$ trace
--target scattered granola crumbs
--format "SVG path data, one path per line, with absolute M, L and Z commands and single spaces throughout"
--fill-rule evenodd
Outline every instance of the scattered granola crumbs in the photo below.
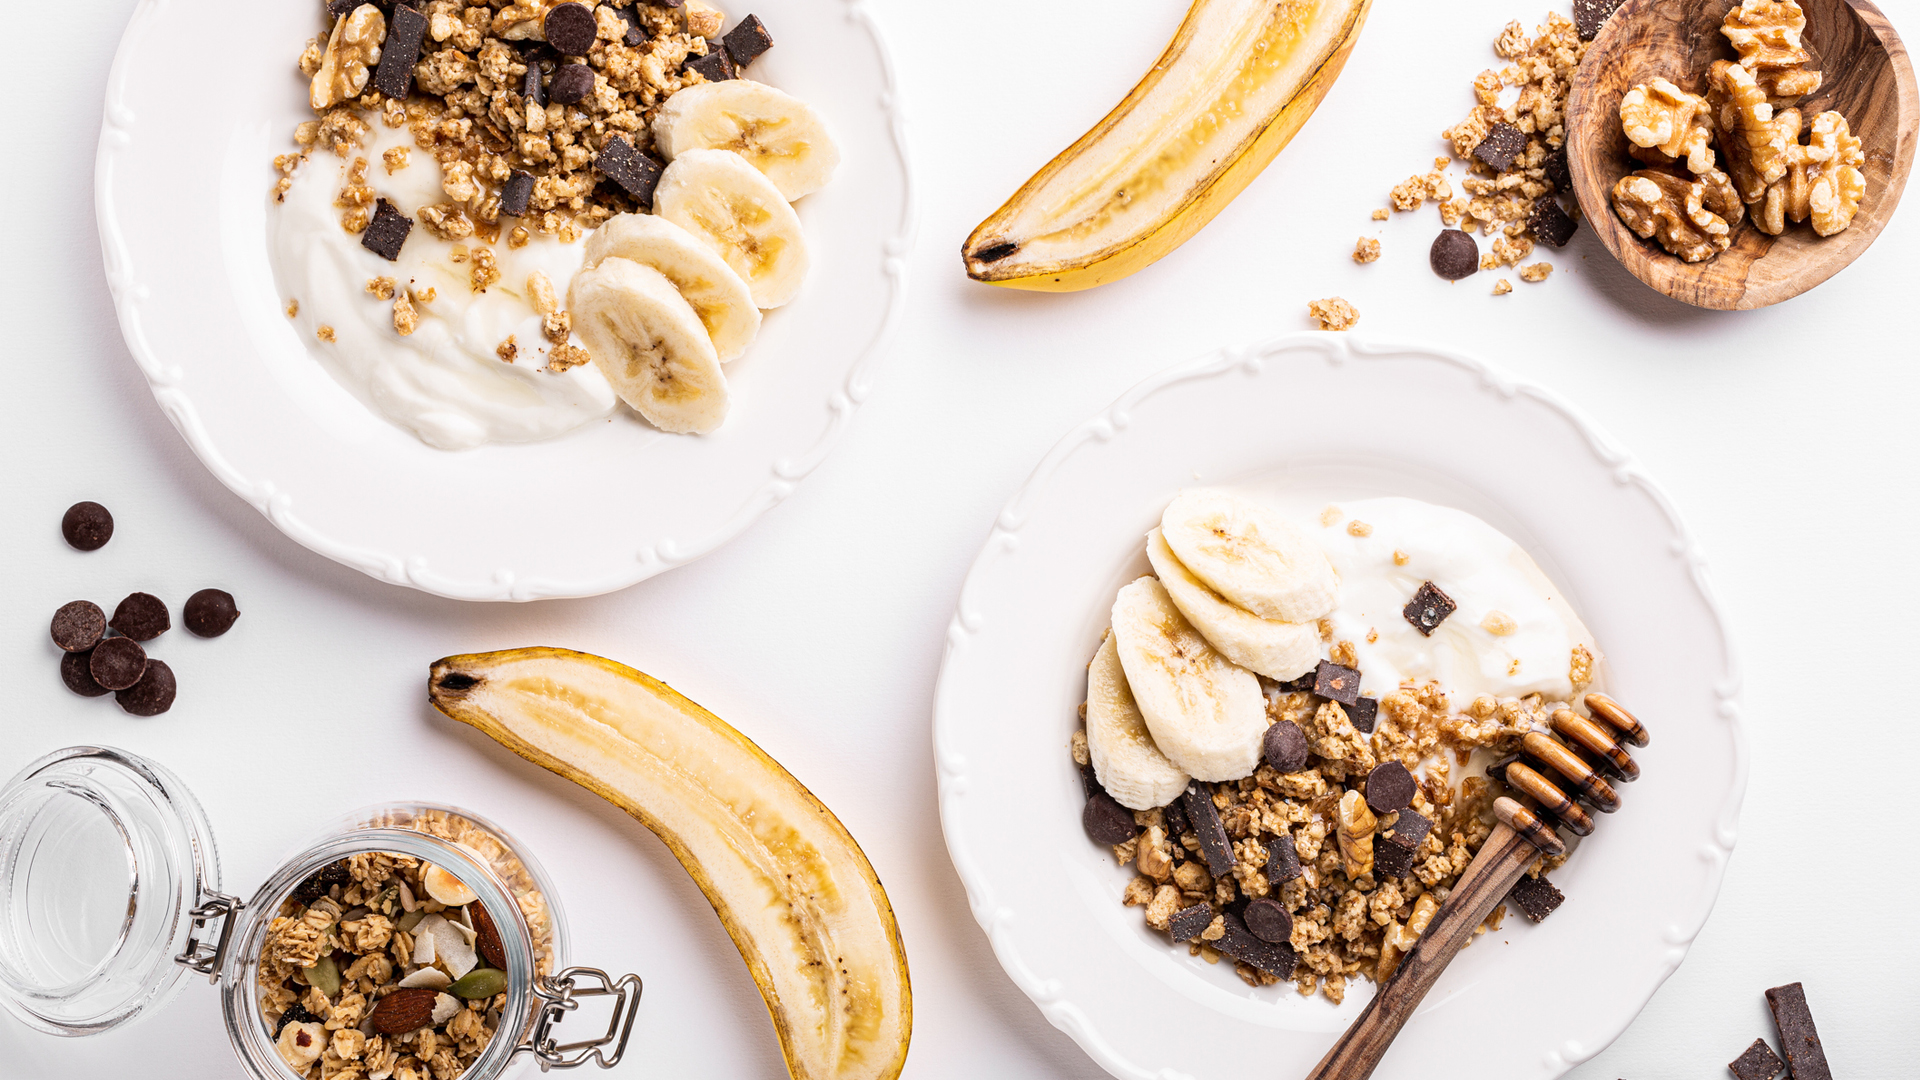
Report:
M 586 350 L 572 345 L 558 345 L 551 351 L 546 369 L 554 374 L 563 373 L 590 360 L 590 356 Z
M 472 264 L 469 274 L 470 289 L 477 293 L 484 293 L 488 287 L 498 282 L 501 276 L 494 253 L 490 247 L 475 248 L 472 254 Z
M 334 329 L 331 325 L 321 324 L 316 331 L 317 338 L 322 342 L 331 343 L 335 342 L 336 336 Z
M 1481 627 L 1494 636 L 1507 636 L 1513 634 L 1519 626 L 1512 617 L 1498 610 L 1491 610 L 1483 618 L 1480 623 Z
M 287 303 L 285 311 L 287 317 L 292 318 L 296 317 L 300 309 L 299 301 L 295 298 L 290 298 Z
M 496 347 L 496 354 L 504 363 L 513 364 L 518 353 L 518 347 L 515 340 L 515 335 L 507 335 L 509 336 Z
M 1523 281 L 1532 283 L 1543 282 L 1548 278 L 1553 269 L 1552 265 L 1544 262 L 1538 262 L 1519 268 L 1519 275 Z
M 1508 294 L 1512 292 L 1512 284 L 1505 278 L 1499 278 L 1496 282 L 1492 290 L 1492 295 L 1498 296 Z
M 1380 255 L 1381 245 L 1377 239 L 1362 237 L 1357 240 L 1352 256 L 1353 261 L 1359 264 L 1366 264 L 1376 261 Z
M 410 336 L 418 326 L 417 312 L 407 294 L 402 292 L 393 300 L 393 327 L 400 336 Z
M 1593 675 L 1593 655 L 1584 645 L 1574 645 L 1571 651 L 1569 667 L 1569 678 L 1576 692 L 1591 684 Z
M 526 283 L 528 298 L 535 312 L 542 315 L 549 315 L 559 310 L 557 299 L 552 282 L 542 271 L 534 270 L 529 275 Z
M 1321 300 L 1311 301 L 1308 306 L 1309 317 L 1319 322 L 1321 330 L 1343 331 L 1352 327 L 1359 320 L 1359 313 L 1349 302 L 1339 297 L 1332 297 Z
M 1390 210 L 1383 208 L 1379 208 L 1372 211 L 1371 216 L 1373 220 L 1380 221 L 1388 220 L 1390 216 Z
M 1346 530 L 1349 535 L 1356 537 L 1366 537 L 1372 535 L 1373 529 L 1371 525 L 1356 519 L 1349 523 Z
M 1370 627 L 1368 631 L 1365 639 L 1369 644 L 1376 643 L 1379 637 L 1377 629 Z
M 386 173 L 390 175 L 402 169 L 407 168 L 410 163 L 410 153 L 409 148 L 402 146 L 394 146 L 384 151 L 382 158 Z
M 1498 269 L 1501 264 L 1499 256 L 1493 252 L 1487 252 L 1480 255 L 1479 262 L 1479 268 L 1482 270 L 1493 270 Z
M 514 249 L 523 248 L 530 240 L 530 233 L 524 227 L 515 226 L 508 235 L 509 246 Z
M 396 284 L 393 278 L 385 276 L 380 276 L 368 279 L 365 291 L 380 300 L 385 301 L 393 299 L 396 291 Z
M 1070 754 L 1075 764 L 1084 767 L 1090 763 L 1090 753 L 1087 736 L 1084 729 L 1076 729 L 1069 741 Z
M 571 331 L 571 314 L 562 310 L 546 314 L 542 321 L 542 333 L 549 341 L 558 344 L 563 344 L 569 339 Z
M 1406 565 L 1410 560 L 1410 556 L 1406 552 L 1396 549 L 1393 554 L 1392 559 L 1394 565 Z
M 1322 510 L 1319 516 L 1319 520 L 1322 527 L 1328 527 L 1342 519 L 1345 515 L 1338 507 L 1330 505 Z

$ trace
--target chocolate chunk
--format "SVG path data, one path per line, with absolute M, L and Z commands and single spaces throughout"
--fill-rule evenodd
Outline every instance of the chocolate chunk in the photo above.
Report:
M 155 596 L 142 592 L 135 592 L 122 599 L 108 625 L 120 634 L 136 641 L 147 641 L 157 637 L 171 628 L 170 614 L 165 603 Z
M 1328 660 L 1321 660 L 1315 671 L 1314 693 L 1346 705 L 1354 704 L 1358 700 L 1361 674 L 1358 670 L 1340 665 Z
M 411 90 L 415 65 L 418 61 L 428 26 L 427 18 L 413 7 L 395 6 L 388 21 L 387 32 L 373 80 L 376 89 L 388 97 L 404 102 Z
M 1373 734 L 1378 714 L 1378 700 L 1366 697 L 1357 697 L 1353 703 L 1344 707 L 1349 720 L 1358 731 L 1364 734 Z
M 1479 255 L 1477 244 L 1469 234 L 1456 229 L 1448 229 L 1442 231 L 1435 239 L 1429 253 L 1430 267 L 1436 275 L 1448 280 L 1460 280 L 1477 272 L 1479 268 Z
M 1249 900 L 1241 914 L 1242 921 L 1254 936 L 1266 942 L 1275 943 L 1287 942 L 1290 938 L 1293 921 L 1291 916 L 1283 905 L 1268 896 Z
M 1121 844 L 1134 837 L 1138 831 L 1131 811 L 1121 805 L 1104 791 L 1099 791 L 1088 799 L 1083 810 L 1082 822 L 1087 835 L 1096 842 L 1108 845 Z
M 112 515 L 103 505 L 90 501 L 83 501 L 70 506 L 63 516 L 61 527 L 63 536 L 68 544 L 77 550 L 92 551 L 104 546 L 112 537 L 114 526 Z
M 594 44 L 597 33 L 597 20 L 587 5 L 576 2 L 565 2 L 548 9 L 543 22 L 545 41 L 558 52 L 572 56 L 585 56 Z
M 1391 835 L 1384 835 L 1378 838 L 1407 848 L 1411 851 L 1417 850 L 1431 830 L 1433 822 L 1419 812 L 1409 809 L 1400 810 L 1396 820 L 1391 829 Z
M 1775 1022 L 1779 1042 L 1793 1080 L 1831 1080 L 1831 1073 L 1800 982 L 1796 982 L 1767 990 L 1765 994 Z
M 200 590 L 190 596 L 183 609 L 183 620 L 188 630 L 197 636 L 208 638 L 221 636 L 229 630 L 240 614 L 231 595 L 223 590 L 209 588 Z
M 148 661 L 145 651 L 134 639 L 123 637 L 110 637 L 103 640 L 92 650 L 89 660 L 89 673 L 97 684 L 108 690 L 123 690 L 136 684 L 144 674 Z
M 1403 616 L 1424 636 L 1428 636 L 1456 610 L 1456 605 L 1447 594 L 1429 581 L 1425 581 L 1403 610 Z
M 574 63 L 562 65 L 556 69 L 549 86 L 549 94 L 552 101 L 565 105 L 576 104 L 586 99 L 592 93 L 594 86 L 594 74 L 587 64 Z
M 336 18 L 350 12 L 368 0 L 329 0 L 326 6 L 329 15 Z
M 1500 122 L 1493 125 L 1488 133 L 1472 151 L 1472 156 L 1484 163 L 1497 172 L 1506 172 L 1516 157 L 1527 148 L 1527 136 L 1512 124 Z
M 1624 0 L 1573 0 L 1573 14 L 1578 36 L 1584 41 L 1592 41 L 1614 12 L 1620 7 Z
M 1536 923 L 1540 922 L 1555 910 L 1564 901 L 1564 895 L 1542 875 L 1538 877 L 1524 877 L 1511 889 L 1508 897 L 1528 919 Z
M 57 610 L 51 621 L 51 637 L 57 646 L 67 653 L 82 653 L 92 649 L 105 634 L 107 623 L 104 611 L 90 601 L 76 600 L 66 604 Z
M 62 680 L 70 691 L 86 697 L 98 697 L 111 692 L 97 683 L 93 678 L 89 669 L 90 652 L 64 653 L 59 664 Z
M 724 47 L 711 47 L 706 55 L 695 58 L 689 58 L 682 66 L 683 71 L 691 70 L 697 72 L 710 82 L 727 81 L 737 77 L 732 61 Z
M 1756 1039 L 1739 1057 L 1728 1065 L 1730 1072 L 1739 1080 L 1774 1080 L 1784 1067 L 1784 1063 L 1772 1051 L 1763 1039 Z
M 1397 760 L 1379 764 L 1369 773 L 1366 788 L 1366 800 L 1369 807 L 1377 814 L 1395 813 L 1409 807 L 1417 785 L 1409 770 Z
M 1282 978 L 1290 978 L 1297 961 L 1297 956 L 1289 944 L 1267 942 L 1253 935 L 1238 918 L 1230 914 L 1223 914 L 1224 934 L 1220 939 L 1212 943 L 1215 949 L 1221 953 L 1248 964 L 1265 973 Z
M 1234 865 L 1232 846 L 1213 802 L 1210 786 L 1191 780 L 1183 798 L 1186 813 L 1211 874 L 1216 877 L 1227 875 Z
M 684 7 L 684 0 L 644 0 L 650 6 L 666 8 L 672 10 L 676 10 Z
M 607 139 L 600 153 L 594 160 L 594 166 L 644 206 L 652 206 L 654 192 L 665 166 L 653 156 L 637 152 L 625 138 L 614 136 Z
M 526 61 L 526 71 L 522 77 L 520 92 L 525 100 L 544 108 L 547 103 L 547 97 L 543 82 L 543 71 L 537 60 L 530 57 Z
M 1095 794 L 1105 790 L 1098 780 L 1096 770 L 1090 762 L 1088 764 L 1078 766 L 1082 782 L 1084 798 L 1090 798 Z
M 1567 149 L 1564 145 L 1558 149 L 1551 152 L 1543 162 L 1543 169 L 1547 179 L 1553 184 L 1555 191 L 1571 193 L 1572 189 Z
M 1308 741 L 1298 725 L 1291 721 L 1281 720 L 1270 725 L 1264 734 L 1262 756 L 1264 761 L 1278 773 L 1288 773 L 1300 771 L 1306 767 L 1309 756 Z
M 631 48 L 638 47 L 648 36 L 642 24 L 637 3 L 630 6 L 612 9 L 628 24 L 621 42 Z
M 375 216 L 361 235 L 362 246 L 390 261 L 396 261 L 399 253 L 413 226 L 413 220 L 402 213 L 388 200 L 381 198 L 377 200 Z
M 1176 798 L 1162 809 L 1164 827 L 1168 837 L 1176 839 L 1184 834 L 1193 830 L 1185 810 L 1182 797 Z M 1176 844 L 1176 850 L 1185 850 Z
M 1578 229 L 1578 223 L 1560 207 L 1551 196 L 1543 196 L 1535 200 L 1528 222 L 1529 230 L 1537 240 L 1557 248 L 1564 247 Z
M 1268 843 L 1267 850 L 1266 872 L 1270 886 L 1276 888 L 1287 881 L 1302 876 L 1302 870 L 1292 835 L 1282 834 Z
M 520 170 L 514 170 L 502 190 L 499 207 L 501 213 L 516 217 L 522 216 L 527 210 L 534 187 L 534 179 L 531 174 Z
M 1373 847 L 1373 869 L 1376 879 L 1403 878 L 1411 873 L 1415 850 L 1393 843 L 1379 842 L 1380 838 L 1376 837 L 1376 842 Z
M 1177 942 L 1186 942 L 1198 938 L 1200 934 L 1210 926 L 1216 914 L 1207 902 L 1200 902 L 1176 912 L 1170 917 L 1169 934 Z
M 313 1014 L 296 1002 L 288 1007 L 277 1022 L 273 1036 L 277 1040 L 281 1031 L 289 1024 L 294 1023 L 322 1022 L 323 1018 Z
M 141 677 L 133 686 L 116 692 L 116 699 L 123 710 L 135 716 L 150 717 L 166 712 L 171 708 L 176 696 L 177 686 L 174 674 L 165 662 L 150 658 Z
M 725 50 L 736 67 L 744 67 L 769 50 L 774 44 L 770 33 L 756 15 L 748 14 L 735 28 L 724 35 L 723 41 Z
M 1294 679 L 1280 684 L 1282 689 L 1293 692 L 1304 692 L 1309 693 L 1313 692 L 1317 674 L 1317 670 L 1310 670 Z

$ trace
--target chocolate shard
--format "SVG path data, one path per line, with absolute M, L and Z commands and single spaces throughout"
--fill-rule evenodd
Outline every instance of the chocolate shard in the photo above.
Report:
M 1614 12 L 1620 7 L 1624 0 L 1573 0 L 1573 13 L 1578 37 L 1584 41 L 1592 41 Z
M 1359 697 L 1360 672 L 1353 668 L 1343 666 L 1328 660 L 1321 660 L 1314 671 L 1315 680 L 1312 689 L 1315 694 L 1348 705 L 1356 703 Z
M 529 57 L 526 62 L 527 69 L 521 79 L 520 92 L 525 100 L 544 108 L 548 100 L 543 81 L 543 73 L 540 65 L 536 59 Z
M 1415 850 L 1393 843 L 1380 843 L 1377 836 L 1373 849 L 1373 870 L 1377 879 L 1400 878 L 1407 876 L 1411 873 Z
M 1565 212 L 1551 196 L 1543 196 L 1535 200 L 1528 222 L 1529 230 L 1536 239 L 1557 248 L 1564 247 L 1578 229 L 1578 222 Z
M 1409 770 L 1400 761 L 1390 761 L 1379 764 L 1369 773 L 1366 790 L 1366 800 L 1369 807 L 1377 814 L 1395 813 L 1409 807 L 1417 785 Z
M 622 43 L 631 48 L 636 47 L 646 40 L 647 34 L 641 23 L 638 3 L 632 5 L 613 9 L 627 24 Z
M 522 170 L 514 170 L 502 190 L 499 209 L 502 214 L 517 217 L 523 216 L 528 208 L 535 184 L 535 178 L 529 173 Z
M 749 14 L 732 30 L 726 33 L 723 38 L 724 47 L 736 68 L 746 66 L 769 50 L 774 44 L 769 32 L 757 15 Z
M 1238 915 L 1247 928 L 1255 937 L 1270 943 L 1288 942 L 1292 931 L 1293 918 L 1281 903 L 1269 897 L 1261 897 L 1247 901 Z
M 1538 877 L 1524 877 L 1511 889 L 1508 897 L 1530 921 L 1538 923 L 1552 913 L 1564 901 L 1564 895 L 1542 874 Z
M 1090 799 L 1094 794 L 1104 791 L 1104 787 L 1099 783 L 1096 770 L 1092 763 L 1078 766 L 1083 788 L 1083 796 Z
M 654 193 L 665 166 L 652 156 L 635 151 L 632 145 L 622 136 L 609 137 L 594 162 L 594 167 L 618 185 L 643 206 L 652 207 Z
M 1278 773 L 1292 773 L 1306 768 L 1309 758 L 1308 740 L 1297 724 L 1286 720 L 1281 720 L 1269 725 L 1263 739 L 1262 759 Z
M 1205 902 L 1200 902 L 1176 912 L 1171 917 L 1169 925 L 1169 933 L 1175 942 L 1187 942 L 1196 938 L 1212 924 L 1215 914 L 1211 906 Z
M 712 47 L 706 55 L 689 59 L 683 64 L 682 71 L 696 71 L 710 82 L 726 81 L 737 77 L 732 60 L 724 47 Z
M 1248 964 L 1260 971 L 1283 979 L 1291 977 L 1298 957 L 1289 944 L 1264 941 L 1254 935 L 1235 915 L 1225 914 L 1223 918 L 1225 934 L 1212 945 L 1221 953 Z
M 1362 696 L 1343 708 L 1356 730 L 1364 734 L 1372 734 L 1377 721 L 1379 704 L 1377 699 Z
M 1831 1074 L 1817 1030 L 1807 1004 L 1802 984 L 1797 982 L 1766 990 L 1765 994 L 1775 1022 L 1779 1042 L 1793 1080 L 1831 1080 Z
M 1567 149 L 1564 145 L 1558 149 L 1551 152 L 1544 161 L 1542 166 L 1547 178 L 1558 192 L 1572 192 L 1572 187 Z
M 1406 847 L 1411 852 L 1417 850 L 1431 830 L 1433 824 L 1431 820 L 1418 812 L 1410 809 L 1404 809 L 1399 812 L 1396 820 L 1390 831 L 1391 835 L 1383 835 L 1377 838 L 1398 845 Z
M 1122 806 L 1104 791 L 1099 791 L 1088 799 L 1083 810 L 1082 822 L 1087 835 L 1096 842 L 1107 845 L 1119 845 L 1133 838 L 1138 831 L 1131 811 Z
M 375 215 L 361 236 L 361 245 L 389 261 L 396 261 L 399 253 L 413 226 L 413 220 L 402 213 L 388 200 L 381 198 L 377 200 Z
M 1169 838 L 1176 840 L 1176 848 L 1180 849 L 1176 839 L 1186 833 L 1192 831 L 1191 826 L 1183 805 L 1184 796 L 1176 798 L 1162 809 L 1164 827 Z
M 1526 149 L 1527 136 L 1511 123 L 1499 122 L 1494 125 L 1472 152 L 1472 156 L 1484 163 L 1497 172 L 1505 172 L 1510 168 L 1515 158 Z
M 1431 581 L 1425 581 L 1403 610 L 1403 616 L 1424 636 L 1428 636 L 1455 611 L 1457 606 L 1445 592 L 1440 589 Z
M 1266 871 L 1269 885 L 1275 889 L 1285 882 L 1302 876 L 1303 872 L 1292 835 L 1283 834 L 1270 841 L 1267 847 Z
M 1737 1080 L 1774 1080 L 1785 1066 L 1781 1060 L 1762 1039 L 1757 1038 L 1741 1055 L 1728 1065 L 1729 1070 Z
M 330 16 L 337 18 L 350 12 L 368 0 L 328 0 L 327 9 Z
M 1220 877 L 1230 873 L 1234 865 L 1232 846 L 1213 801 L 1210 786 L 1191 780 L 1183 799 L 1185 810 L 1211 874 Z
M 404 101 L 411 91 L 414 72 L 428 28 L 428 20 L 421 12 L 409 6 L 395 6 L 388 21 L 387 36 L 381 48 L 381 57 L 374 75 L 374 85 L 382 94 L 399 101 Z

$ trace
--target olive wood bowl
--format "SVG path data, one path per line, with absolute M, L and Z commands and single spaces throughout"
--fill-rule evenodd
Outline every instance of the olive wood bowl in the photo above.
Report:
M 1867 0 L 1799 0 L 1807 20 L 1802 42 L 1824 79 L 1818 92 L 1798 104 L 1807 125 L 1819 111 L 1838 110 L 1863 144 L 1866 191 L 1849 228 L 1831 237 L 1819 237 L 1808 223 L 1790 224 L 1781 237 L 1768 236 L 1753 225 L 1750 216 L 1734 227 L 1731 247 L 1711 259 L 1690 265 L 1627 229 L 1611 207 L 1610 193 L 1617 180 L 1642 166 L 1631 159 L 1618 115 L 1620 99 L 1634 86 L 1660 76 L 1691 92 L 1703 94 L 1711 61 L 1737 57 L 1718 29 L 1737 0 L 1626 0 L 1596 36 L 1576 73 L 1567 105 L 1568 164 L 1580 210 L 1609 251 L 1636 277 L 1661 293 L 1699 307 L 1727 310 L 1760 308 L 1797 296 L 1836 274 L 1869 247 L 1892 217 L 1912 164 L 1920 115 L 1914 72 L 1905 48 L 1883 13 Z

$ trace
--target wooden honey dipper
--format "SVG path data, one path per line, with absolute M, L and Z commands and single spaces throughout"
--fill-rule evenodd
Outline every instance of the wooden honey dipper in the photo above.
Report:
M 1640 770 L 1621 743 L 1643 748 L 1649 742 L 1645 727 L 1619 704 L 1602 694 L 1592 692 L 1584 698 L 1593 720 L 1561 708 L 1550 718 L 1555 737 L 1532 731 L 1522 739 L 1522 756 L 1505 765 L 1505 781 L 1520 797 L 1500 797 L 1493 804 L 1498 823 L 1412 949 L 1310 1075 L 1307 1080 L 1363 1080 L 1371 1075 L 1399 1032 L 1455 955 L 1470 942 L 1477 928 L 1541 855 L 1559 855 L 1566 850 L 1555 826 L 1585 837 L 1595 826 L 1582 802 L 1603 813 L 1613 813 L 1621 804 L 1613 783 L 1636 780 Z M 1550 771 L 1574 791 L 1570 794 L 1546 774 Z

